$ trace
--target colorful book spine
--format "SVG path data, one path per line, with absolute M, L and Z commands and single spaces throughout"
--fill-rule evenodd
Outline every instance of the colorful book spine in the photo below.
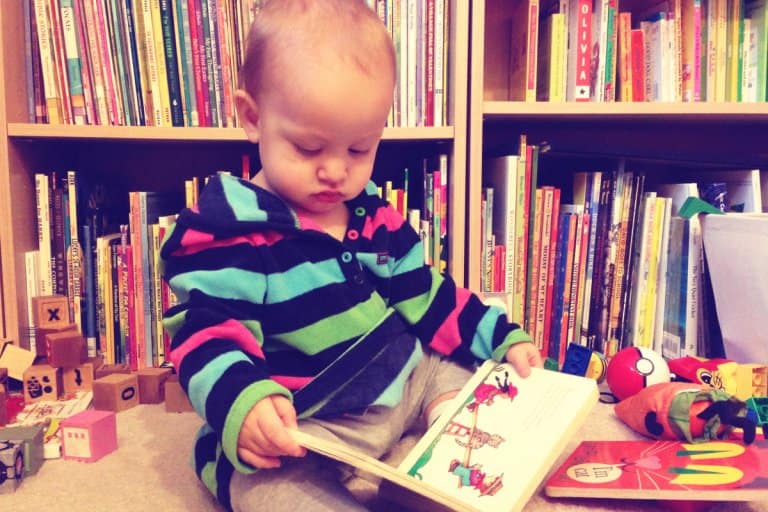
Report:
M 73 4 L 73 0 L 61 0 L 60 9 L 61 19 L 63 30 L 63 39 L 65 50 L 69 81 L 69 91 L 72 109 L 74 123 L 81 125 L 86 124 L 86 112 L 81 70 L 81 61 L 78 48 L 78 43 L 77 26 Z
M 96 346 L 95 333 L 83 330 L 82 297 L 85 291 L 81 288 L 84 286 L 83 279 L 84 251 L 91 252 L 89 245 L 82 246 L 79 240 L 79 231 L 80 217 L 78 209 L 78 191 L 76 171 L 69 170 L 66 179 L 69 201 L 70 233 L 69 231 L 70 242 L 67 257 L 68 272 L 72 285 L 72 295 L 69 299 L 73 305 L 73 318 L 83 334 L 86 335 L 86 339 L 89 357 L 94 357 L 96 353 Z
M 566 92 L 566 101 L 589 101 L 591 94 L 591 69 L 592 43 L 592 0 L 572 0 L 569 5 L 568 18 L 568 65 L 567 70 L 568 82 Z
M 182 98 L 179 71 L 179 63 L 177 57 L 175 30 L 173 15 L 171 8 L 170 0 L 159 0 L 159 13 L 161 28 L 161 37 L 164 60 L 164 66 L 166 73 L 166 82 L 169 93 L 169 106 L 171 126 L 184 126 L 184 119 L 182 107 L 183 102 Z

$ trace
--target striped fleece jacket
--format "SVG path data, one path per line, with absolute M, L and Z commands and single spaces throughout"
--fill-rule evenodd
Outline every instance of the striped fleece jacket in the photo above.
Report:
M 257 470 L 237 459 L 237 437 L 245 417 L 254 404 L 268 395 L 281 394 L 292 400 L 299 417 L 325 417 L 362 410 L 371 405 L 393 406 L 399 402 L 404 384 L 425 350 L 434 350 L 467 364 L 491 358 L 502 359 L 509 345 L 531 339 L 518 325 L 508 322 L 501 309 L 485 307 L 476 296 L 424 263 L 422 245 L 417 234 L 392 207 L 378 197 L 373 182 L 357 197 L 347 203 L 351 216 L 343 242 L 331 237 L 272 194 L 244 180 L 222 174 L 209 181 L 196 207 L 182 211 L 161 250 L 165 277 L 178 299 L 178 304 L 166 312 L 164 323 L 172 338 L 170 357 L 194 408 L 206 422 L 196 438 L 193 461 L 199 477 L 225 507 L 229 507 L 229 481 L 234 470 L 248 473 Z

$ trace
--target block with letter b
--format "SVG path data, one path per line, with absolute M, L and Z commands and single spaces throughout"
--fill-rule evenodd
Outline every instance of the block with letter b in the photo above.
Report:
M 138 380 L 136 374 L 128 374 L 114 373 L 95 380 L 93 384 L 93 404 L 95 409 L 119 412 L 133 407 L 139 404 L 139 395 Z
M 40 296 L 32 298 L 33 311 L 35 326 L 42 329 L 61 329 L 68 326 L 70 322 L 68 299 L 63 295 L 51 295 L 49 296 Z

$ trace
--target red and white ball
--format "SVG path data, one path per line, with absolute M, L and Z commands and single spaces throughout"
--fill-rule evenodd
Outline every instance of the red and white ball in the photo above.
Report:
M 647 386 L 662 382 L 669 382 L 671 378 L 669 367 L 661 355 L 651 349 L 639 347 L 628 347 L 617 352 L 610 360 L 608 364 L 606 379 L 611 392 L 618 400 L 622 400 L 637 393 Z

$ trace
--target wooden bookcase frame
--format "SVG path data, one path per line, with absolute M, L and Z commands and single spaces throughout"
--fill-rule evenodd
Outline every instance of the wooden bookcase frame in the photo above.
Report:
M 513 153 L 517 148 L 517 133 L 527 133 L 530 143 L 546 142 L 550 148 L 563 154 L 572 153 L 583 160 L 583 153 L 598 147 L 604 159 L 635 158 L 654 172 L 674 172 L 675 167 L 696 161 L 702 165 L 759 168 L 765 173 L 768 168 L 768 103 L 719 103 L 709 102 L 687 103 L 634 103 L 516 102 L 504 100 L 504 75 L 508 70 L 509 55 L 503 48 L 512 25 L 505 0 L 471 0 L 471 6 L 468 152 L 466 260 L 467 286 L 476 291 L 480 290 L 481 268 L 481 199 L 483 156 L 497 148 L 505 147 Z M 620 0 L 620 7 L 634 10 L 648 4 L 653 0 Z
M 248 147 L 242 131 L 236 128 L 168 128 L 54 125 L 32 124 L 27 122 L 27 89 L 25 79 L 25 58 L 22 2 L 7 1 L 0 10 L 0 166 L 0 259 L 2 271 L 3 318 L 6 338 L 16 341 L 23 339 L 22 331 L 26 323 L 27 300 L 25 282 L 24 252 L 37 248 L 34 173 L 49 170 L 62 161 L 80 163 L 97 160 L 107 169 L 113 164 L 123 169 L 137 165 L 133 184 L 140 186 L 153 181 L 185 177 L 176 156 L 183 154 L 180 160 L 190 162 L 200 158 L 214 165 L 220 153 Z M 449 148 L 449 261 L 448 270 L 460 285 L 465 282 L 466 189 L 468 69 L 469 55 L 469 3 L 464 0 L 450 0 L 448 127 L 385 128 L 383 145 L 442 147 Z M 142 159 L 166 159 L 170 169 L 168 176 L 148 176 L 140 171 Z

